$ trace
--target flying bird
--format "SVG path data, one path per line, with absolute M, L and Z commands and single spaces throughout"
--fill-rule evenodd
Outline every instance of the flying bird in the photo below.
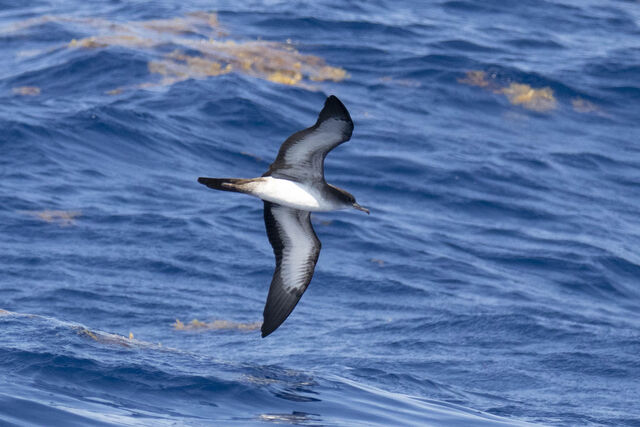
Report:
M 321 243 L 314 231 L 310 219 L 310 213 L 352 208 L 369 213 L 368 209 L 358 204 L 353 195 L 342 189 L 327 183 L 324 176 L 324 161 L 329 151 L 350 139 L 354 128 L 349 112 L 338 98 L 332 95 L 327 98 L 315 124 L 290 136 L 282 145 L 275 160 L 261 177 L 248 179 L 234 178 L 198 178 L 198 182 L 216 190 L 244 193 L 262 199 L 264 203 L 264 219 L 267 235 L 275 255 L 276 265 L 263 314 L 264 318 L 261 330 L 263 338 L 270 334 L 280 326 L 293 310 L 311 281 L 321 248 Z

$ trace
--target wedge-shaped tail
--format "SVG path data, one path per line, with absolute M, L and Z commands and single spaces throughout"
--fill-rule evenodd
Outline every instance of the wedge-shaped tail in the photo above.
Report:
M 245 192 L 241 185 L 246 184 L 252 180 L 247 179 L 233 178 L 217 178 L 199 177 L 198 182 L 205 185 L 210 188 L 217 190 L 235 192 Z

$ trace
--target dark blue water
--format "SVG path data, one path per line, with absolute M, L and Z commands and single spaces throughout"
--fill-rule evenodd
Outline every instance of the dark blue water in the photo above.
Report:
M 640 3 L 627 1 L 566 1 L 312 2 L 70 2 L 2 0 L 0 10 L 0 425 L 245 425 L 271 422 L 316 425 L 493 425 L 529 422 L 550 425 L 640 425 Z M 259 324 L 274 262 L 262 220 L 262 203 L 247 196 L 210 191 L 195 181 L 198 176 L 261 176 L 288 135 L 313 123 L 327 95 L 336 94 L 349 109 L 356 125 L 352 140 L 331 153 L 326 162 L 327 180 L 350 191 L 373 212 L 369 217 L 357 211 L 315 214 L 312 221 L 323 246 L 314 279 L 292 316 L 271 337 L 260 339 Z

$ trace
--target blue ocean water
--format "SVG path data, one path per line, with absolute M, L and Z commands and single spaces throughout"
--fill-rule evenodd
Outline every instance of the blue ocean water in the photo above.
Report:
M 0 2 L 0 425 L 247 425 L 271 423 L 314 425 L 640 425 L 640 254 L 640 3 L 629 1 L 377 1 L 267 2 L 196 1 Z M 356 126 L 352 140 L 330 154 L 325 165 L 328 181 L 348 190 L 373 211 L 369 217 L 357 211 L 313 214 L 313 224 L 323 246 L 313 281 L 295 311 L 273 335 L 261 340 L 258 328 L 275 261 L 264 231 L 261 201 L 241 195 L 211 191 L 196 182 L 198 176 L 254 177 L 264 173 L 286 136 L 313 123 L 327 95 L 336 94 L 350 111 Z

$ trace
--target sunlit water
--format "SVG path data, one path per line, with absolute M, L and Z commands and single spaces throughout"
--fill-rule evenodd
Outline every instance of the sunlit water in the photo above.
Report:
M 640 124 L 640 4 L 620 1 L 492 2 L 470 0 L 430 2 L 204 2 L 2 2 L 0 10 L 0 425 L 186 425 L 286 423 L 316 425 L 495 425 L 527 422 L 551 425 L 640 425 Z M 350 191 L 373 212 L 314 213 L 313 224 L 323 246 L 314 279 L 292 316 L 273 335 L 261 340 L 258 326 L 275 261 L 264 231 L 261 202 L 242 195 L 211 191 L 195 181 L 198 176 L 254 177 L 264 173 L 286 136 L 313 123 L 328 93 L 340 96 L 356 122 L 352 140 L 332 152 L 326 163 L 327 180 Z

